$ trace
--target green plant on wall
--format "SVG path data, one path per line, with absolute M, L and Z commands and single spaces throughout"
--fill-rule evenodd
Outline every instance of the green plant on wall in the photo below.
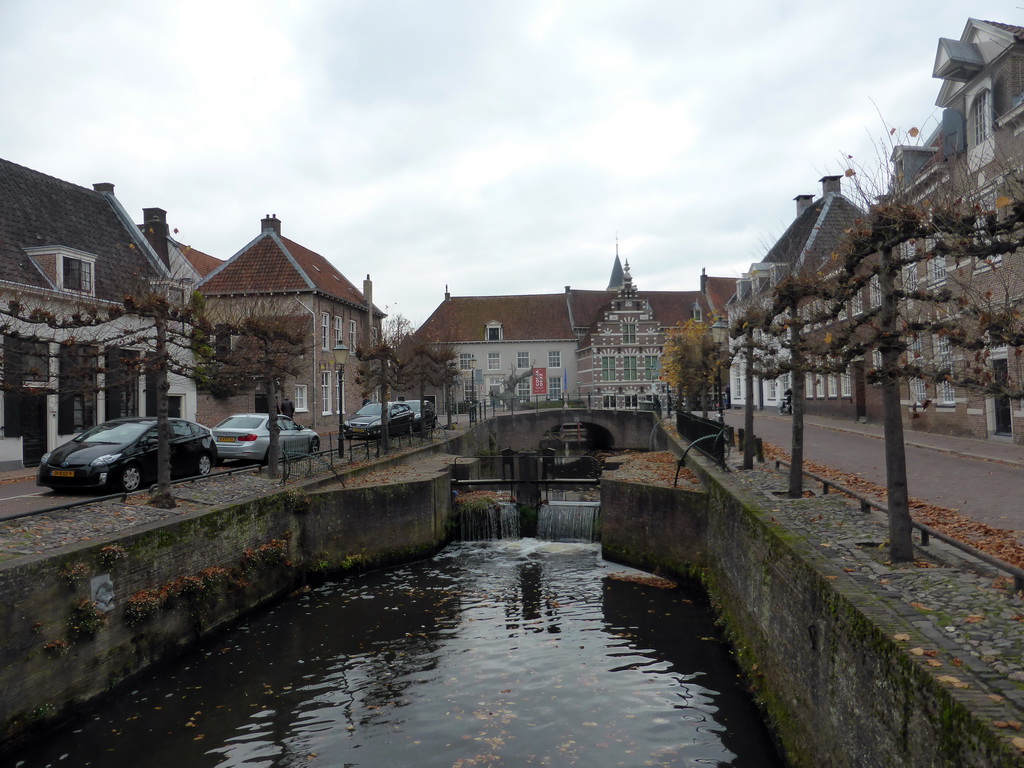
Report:
M 95 602 L 87 598 L 82 598 L 78 603 L 74 604 L 69 613 L 67 622 L 68 638 L 73 641 L 95 637 L 96 632 L 107 622 L 107 615 L 97 609 Z
M 79 562 L 75 563 L 66 563 L 61 572 L 61 578 L 69 587 L 73 589 L 85 582 L 91 571 L 90 567 L 86 563 Z
M 103 546 L 99 551 L 100 562 L 103 568 L 108 571 L 113 569 L 116 564 L 122 560 L 126 559 L 127 555 L 126 551 L 120 546 L 116 545 Z

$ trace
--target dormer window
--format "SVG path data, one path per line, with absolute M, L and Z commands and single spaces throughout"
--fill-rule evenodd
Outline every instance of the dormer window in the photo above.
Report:
M 691 310 L 691 318 L 698 322 L 702 321 L 702 311 L 700 305 L 695 303 Z
M 93 263 L 79 258 L 65 256 L 62 260 L 62 287 L 66 290 L 92 295 L 94 294 Z
M 503 338 L 503 331 L 502 324 L 496 320 L 491 322 L 486 325 L 486 335 L 485 337 L 487 341 L 501 341 Z
M 62 246 L 45 246 L 25 249 L 27 253 L 59 290 L 95 297 L 95 255 Z

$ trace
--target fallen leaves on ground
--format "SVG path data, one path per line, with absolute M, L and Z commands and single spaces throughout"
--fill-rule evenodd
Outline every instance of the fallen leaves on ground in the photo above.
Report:
M 607 471 L 607 475 L 615 480 L 664 487 L 674 487 L 679 459 L 671 452 L 647 452 L 625 451 L 615 456 L 615 461 L 619 463 L 619 467 L 613 470 Z M 678 472 L 678 487 L 692 489 L 700 484 L 698 477 L 688 468 L 680 468 Z
M 1020 543 L 1018 531 L 996 528 L 974 520 L 957 511 L 912 498 L 910 502 L 911 514 L 915 521 L 925 524 L 944 534 L 1017 567 L 1024 567 L 1024 546 Z M 843 485 L 850 490 L 885 504 L 887 497 L 887 490 L 885 486 L 867 480 L 857 475 L 835 469 L 826 465 L 805 461 L 803 468 L 824 478 Z M 790 455 L 774 444 L 764 443 L 766 459 L 788 461 Z

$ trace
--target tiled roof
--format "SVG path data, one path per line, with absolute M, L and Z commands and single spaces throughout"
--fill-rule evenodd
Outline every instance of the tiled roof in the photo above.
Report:
M 365 304 L 363 294 L 323 256 L 285 237 L 266 231 L 230 259 L 205 277 L 200 286 L 202 292 L 213 295 L 250 294 L 289 291 L 318 291 L 346 302 L 360 306 Z
M 97 298 L 120 300 L 121 290 L 133 276 L 146 279 L 158 276 L 157 267 L 148 259 L 140 246 L 143 241 L 133 226 L 130 231 L 104 194 L 38 172 L 5 160 L 0 160 L 0 280 L 41 288 L 53 287 L 22 249 L 45 246 L 62 246 L 95 255 L 95 292 Z
M 446 299 L 421 326 L 417 332 L 439 341 L 464 342 L 484 341 L 487 324 L 492 321 L 502 322 L 504 340 L 571 340 L 575 338 L 568 316 L 565 293 L 556 294 L 468 297 L 451 297 Z
M 190 246 L 181 244 L 177 244 L 178 249 L 201 277 L 205 277 L 225 262 L 223 260 L 212 256 Z
M 738 278 L 712 277 L 708 276 L 705 291 L 712 311 L 725 312 L 726 305 L 735 293 Z
M 832 195 L 817 200 L 804 210 L 800 214 L 769 251 L 763 261 L 780 264 L 798 264 L 803 255 L 807 264 L 817 267 L 838 248 L 847 230 L 856 220 L 865 214 L 842 196 Z

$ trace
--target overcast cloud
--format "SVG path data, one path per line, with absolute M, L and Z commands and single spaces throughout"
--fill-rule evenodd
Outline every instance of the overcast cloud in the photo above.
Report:
M 258 234 L 262 216 L 275 212 L 285 235 L 328 257 L 358 288 L 370 273 L 377 305 L 420 324 L 443 298 L 446 284 L 454 296 L 535 293 L 607 286 L 617 238 L 640 289 L 696 289 L 702 267 L 715 276 L 739 276 L 793 220 L 795 195 L 819 193 L 821 175 L 843 172 L 843 153 L 871 166 L 888 128 L 934 130 L 939 82 L 930 76 L 939 37 L 959 38 L 969 17 L 1024 25 L 1024 13 L 1015 4 L 993 0 L 920 2 L 757 0 L 699 4 L 686 0 L 430 0 L 313 0 L 298 2 L 168 0 L 164 2 L 0 1 L 0 85 L 5 107 L 0 127 L 3 158 L 84 186 L 106 181 L 137 222 L 144 207 L 164 207 L 180 241 L 227 259 Z

